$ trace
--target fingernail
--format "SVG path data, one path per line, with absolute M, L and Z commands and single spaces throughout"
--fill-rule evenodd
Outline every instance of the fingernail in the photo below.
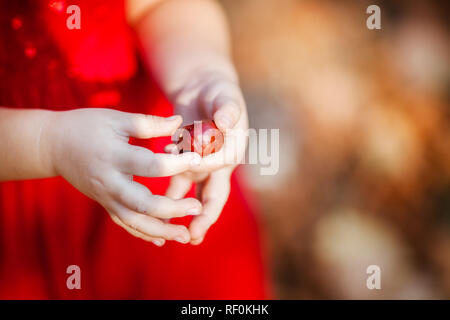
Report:
M 178 242 L 184 244 L 188 242 L 181 237 L 177 237 L 173 239 Z
M 159 247 L 163 246 L 164 242 L 161 240 L 153 240 L 152 243 Z
M 185 212 L 189 215 L 196 215 L 200 214 L 200 212 L 199 208 L 192 208 L 188 210 Z
M 166 118 L 166 121 L 173 121 L 177 119 L 178 117 L 179 116 L 176 115 Z
M 201 238 L 194 240 L 191 241 L 191 244 L 194 245 L 200 245 L 203 241 L 204 237 L 201 237 Z
M 231 118 L 225 115 L 221 117 L 220 116 L 219 120 L 221 124 L 224 128 L 231 128 L 232 126 L 232 122 Z

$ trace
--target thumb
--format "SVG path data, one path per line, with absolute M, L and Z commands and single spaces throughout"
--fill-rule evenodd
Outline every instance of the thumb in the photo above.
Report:
M 216 124 L 221 131 L 225 131 L 226 129 L 230 129 L 234 127 L 239 119 L 241 115 L 241 109 L 237 100 L 225 95 L 218 95 L 215 99 L 213 103 L 213 108 L 214 112 L 213 117 Z

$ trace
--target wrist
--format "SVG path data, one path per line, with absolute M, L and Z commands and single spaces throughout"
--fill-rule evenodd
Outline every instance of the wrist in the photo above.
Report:
M 173 71 L 174 72 L 166 72 L 167 77 L 162 82 L 164 88 L 170 99 L 174 99 L 177 94 L 187 88 L 191 88 L 195 86 L 199 87 L 212 81 L 221 80 L 229 81 L 238 85 L 239 81 L 237 73 L 232 62 L 228 56 L 212 51 L 202 50 L 188 53 L 183 57 L 184 61 L 179 61 Z
M 204 58 L 199 62 L 197 67 L 193 67 L 187 77 L 186 81 L 191 81 L 191 79 L 203 79 L 207 78 L 222 79 L 238 84 L 239 81 L 237 73 L 231 60 L 226 56 L 220 54 L 214 53 L 204 54 Z
M 224 85 L 239 88 L 239 84 L 237 76 L 234 69 L 219 68 L 216 66 L 211 67 L 205 66 L 200 67 L 192 70 L 186 78 L 175 87 L 172 91 L 168 92 L 168 97 L 175 107 L 185 106 L 187 100 L 191 99 L 192 96 L 196 96 L 200 98 L 209 92 L 216 90 L 214 89 Z
M 43 169 L 47 176 L 58 176 L 59 173 L 57 169 L 57 156 L 59 148 L 58 146 L 61 134 L 58 133 L 60 125 L 62 112 L 48 111 L 43 111 L 38 141 L 39 145 L 38 146 L 40 152 L 39 155 L 41 165 Z

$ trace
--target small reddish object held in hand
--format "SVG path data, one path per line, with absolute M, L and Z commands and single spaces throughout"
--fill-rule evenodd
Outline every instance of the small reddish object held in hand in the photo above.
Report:
M 203 120 L 201 121 L 195 121 L 193 124 L 187 125 L 177 130 L 174 141 L 178 149 L 178 153 L 191 152 L 195 152 L 199 154 L 203 157 L 219 151 L 222 147 L 224 142 L 224 137 L 221 131 L 218 129 L 213 120 Z

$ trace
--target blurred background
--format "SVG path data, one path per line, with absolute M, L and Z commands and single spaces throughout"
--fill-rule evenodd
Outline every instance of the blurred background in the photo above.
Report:
M 450 91 L 449 4 L 445 1 L 381 1 L 221 0 L 230 20 L 234 45 L 234 55 L 249 109 L 251 128 L 280 128 L 280 170 L 276 176 L 260 176 L 258 166 L 242 166 L 261 206 L 264 241 L 267 247 L 275 298 L 287 299 L 320 298 L 406 298 L 450 298 Z M 381 9 L 381 30 L 368 30 L 366 26 L 366 7 L 376 3 Z M 366 286 L 366 268 L 373 264 L 381 266 L 381 290 L 368 290 Z

